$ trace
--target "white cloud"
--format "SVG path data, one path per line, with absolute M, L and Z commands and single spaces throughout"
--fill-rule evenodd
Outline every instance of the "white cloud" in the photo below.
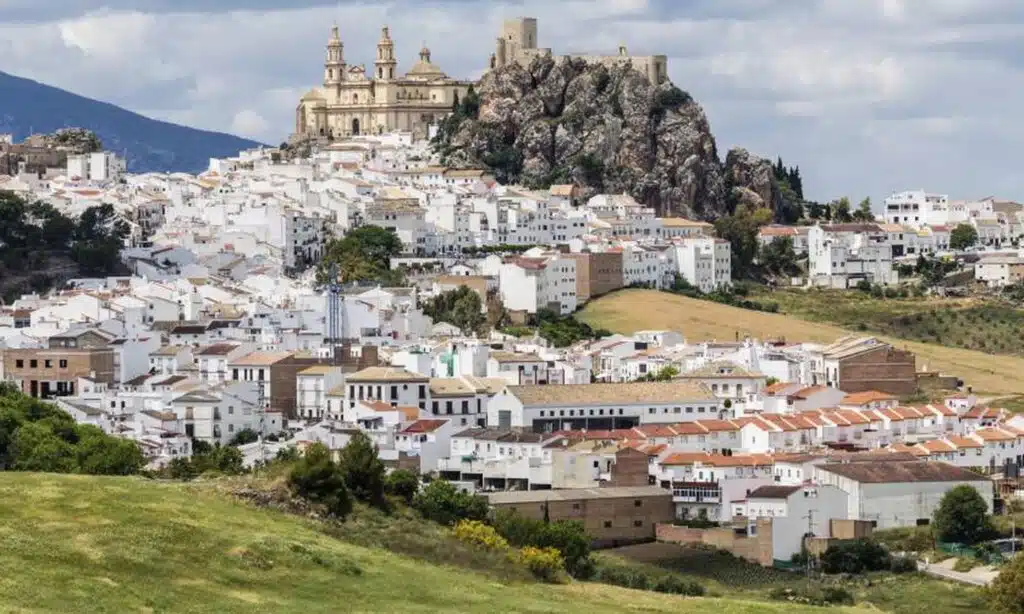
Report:
M 291 130 L 296 98 L 322 78 L 323 49 L 332 21 L 339 22 L 349 63 L 371 63 L 381 24 L 390 24 L 402 68 L 410 66 L 422 42 L 431 46 L 434 60 L 453 76 L 474 77 L 484 68 L 502 18 L 533 14 L 540 19 L 540 44 L 561 52 L 576 50 L 612 52 L 624 42 L 632 53 L 666 53 L 672 79 L 704 105 L 723 152 L 734 143 L 801 166 L 810 195 L 824 198 L 840 194 L 880 196 L 905 184 L 964 195 L 997 191 L 989 185 L 1021 192 L 1006 196 L 1024 198 L 1024 184 L 1010 164 L 1023 128 L 1016 128 L 1017 111 L 1024 102 L 1024 78 L 1019 59 L 1024 31 L 1024 7 L 1013 0 L 821 0 L 674 1 L 670 0 L 462 1 L 359 3 L 312 7 L 270 0 L 234 0 L 203 12 L 172 12 L 176 3 L 160 0 L 132 3 L 132 11 L 103 10 L 101 6 L 129 6 L 115 0 L 74 0 L 57 21 L 45 21 L 42 9 L 36 22 L 0 24 L 0 53 L 19 74 L 174 121 L 279 142 Z M 0 2 L 0 9 L 29 11 L 47 2 L 18 0 L 18 6 Z M 972 173 L 963 173 L 962 148 L 972 152 Z M 178 0 L 177 6 L 196 7 L 201 3 Z
M 269 123 L 258 113 L 250 109 L 245 109 L 235 114 L 231 124 L 230 131 L 239 135 L 248 137 L 259 138 L 266 133 L 269 127 Z

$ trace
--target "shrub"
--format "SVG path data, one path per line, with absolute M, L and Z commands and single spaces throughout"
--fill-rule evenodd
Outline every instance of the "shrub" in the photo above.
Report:
M 330 457 L 330 452 L 323 444 L 317 443 L 309 447 L 304 456 L 292 469 L 288 478 L 289 485 L 297 495 L 325 506 L 329 514 L 343 520 L 352 510 L 352 499 L 347 487 L 344 473 Z
M 999 574 L 993 581 L 986 591 L 986 597 L 993 610 L 1013 614 L 1024 614 L 1024 556 L 1017 556 L 1010 560 L 1001 570 Z
M 912 557 L 906 556 L 895 556 L 891 558 L 890 567 L 890 571 L 897 574 L 914 572 L 918 571 L 917 560 Z
M 978 563 L 973 559 L 968 557 L 963 557 L 956 560 L 953 566 L 953 571 L 964 573 L 971 571 Z
M 488 513 L 488 505 L 486 499 L 460 490 L 450 483 L 444 480 L 434 480 L 413 497 L 413 506 L 426 518 L 445 525 L 451 526 L 460 520 L 486 520 Z
M 855 600 L 852 594 L 844 588 L 838 587 L 824 587 L 818 591 L 812 588 L 800 588 L 796 589 L 779 587 L 769 592 L 768 599 L 818 606 L 843 605 L 853 605 Z
M 706 593 L 704 587 L 699 583 L 690 581 L 686 581 L 671 575 L 665 575 L 651 586 L 651 590 L 663 593 L 675 594 L 689 596 L 702 596 Z
M 230 441 L 228 445 L 233 446 L 238 446 L 256 442 L 258 441 L 259 435 L 252 429 L 243 429 L 236 433 Z
M 528 546 L 521 549 L 519 555 L 520 560 L 536 578 L 546 582 L 560 582 L 564 567 L 561 553 L 556 548 L 539 548 Z
M 402 469 L 398 469 L 389 473 L 385 479 L 385 490 L 388 494 L 400 498 L 410 505 L 419 488 L 419 477 L 410 471 Z
M 830 546 L 821 556 L 822 570 L 828 574 L 848 573 L 857 574 L 869 571 L 878 571 L 890 568 L 890 557 L 885 548 L 873 540 L 865 539 L 855 539 L 857 540 L 842 541 Z
M 455 525 L 454 532 L 456 537 L 461 541 L 488 550 L 497 550 L 501 551 L 509 549 L 509 542 L 504 538 L 492 527 L 480 521 L 474 520 L 461 520 Z

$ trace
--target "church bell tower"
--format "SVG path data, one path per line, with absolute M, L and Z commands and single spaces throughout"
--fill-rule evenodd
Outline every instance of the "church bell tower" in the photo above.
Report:
M 395 75 L 397 63 L 394 52 L 394 43 L 390 36 L 389 27 L 385 26 L 382 29 L 382 36 L 377 46 L 377 55 L 375 63 L 375 79 L 383 81 L 389 81 L 395 79 Z
M 327 45 L 324 79 L 324 84 L 325 88 L 337 87 L 345 78 L 345 70 L 346 66 L 344 58 L 344 45 L 340 38 L 338 25 L 334 25 L 331 30 L 331 36 Z

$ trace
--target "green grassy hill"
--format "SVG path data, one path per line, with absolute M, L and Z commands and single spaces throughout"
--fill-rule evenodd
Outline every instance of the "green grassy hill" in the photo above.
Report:
M 326 535 L 320 523 L 237 502 L 207 484 L 162 483 L 135 478 L 112 478 L 0 472 L 0 612 L 65 612 L 120 613 L 203 612 L 215 613 L 290 612 L 584 612 L 589 613 L 650 612 L 746 614 L 784 612 L 791 614 L 818 612 L 819 608 L 723 599 L 685 598 L 584 583 L 554 586 L 500 579 L 492 575 L 418 561 L 381 549 L 364 547 Z

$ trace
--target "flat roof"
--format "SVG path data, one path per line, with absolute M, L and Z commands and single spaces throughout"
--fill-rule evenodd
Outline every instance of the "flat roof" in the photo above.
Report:
M 988 482 L 988 478 L 968 470 L 942 462 L 914 460 L 912 461 L 877 460 L 864 462 L 844 463 L 826 463 L 818 466 L 819 469 L 862 483 L 900 483 L 923 482 L 965 482 L 969 481 Z
M 515 491 L 491 493 L 486 495 L 490 504 L 495 505 L 505 505 L 523 503 L 541 503 L 547 501 L 566 501 L 663 496 L 667 498 L 671 498 L 671 491 L 655 486 L 641 486 L 639 487 L 618 487 L 575 489 L 520 491 Z

